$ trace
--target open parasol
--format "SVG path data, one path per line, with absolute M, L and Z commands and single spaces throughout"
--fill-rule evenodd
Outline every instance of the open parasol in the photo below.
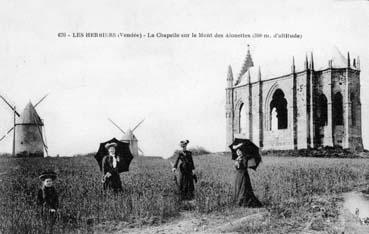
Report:
M 253 142 L 248 139 L 235 138 L 233 142 L 229 147 L 231 149 L 232 155 L 232 160 L 235 160 L 237 157 L 236 151 L 233 146 L 238 146 L 240 145 L 239 149 L 242 151 L 243 155 L 245 155 L 248 160 L 248 167 L 254 169 L 255 171 L 261 161 L 261 156 L 259 152 L 259 147 L 254 144 Z
M 133 156 L 129 148 L 129 143 L 123 142 L 120 141 L 115 138 L 111 139 L 111 140 L 101 143 L 100 144 L 98 151 L 95 156 L 95 158 L 97 161 L 101 171 L 102 167 L 102 161 L 104 156 L 108 155 L 108 150 L 104 146 L 108 143 L 116 143 L 117 145 L 116 150 L 116 154 L 119 158 L 120 159 L 117 165 L 119 173 L 127 171 L 129 171 L 129 166 L 133 158 Z

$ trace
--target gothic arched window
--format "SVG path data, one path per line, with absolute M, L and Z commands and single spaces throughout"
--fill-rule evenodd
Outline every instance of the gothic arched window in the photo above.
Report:
M 324 94 L 320 94 L 318 98 L 317 109 L 317 119 L 319 126 L 326 126 L 328 123 L 328 115 L 327 100 L 326 96 Z
M 341 93 L 339 92 L 334 95 L 333 106 L 333 121 L 334 125 L 343 125 L 343 98 Z
M 245 133 L 246 131 L 246 112 L 243 102 L 240 106 L 239 111 L 239 133 Z
M 287 104 L 287 100 L 283 97 L 285 96 L 282 90 L 278 89 L 277 89 L 273 95 L 272 100 L 270 104 L 270 114 L 269 112 L 271 126 L 270 127 L 271 130 L 280 129 L 287 129 L 288 125 L 288 117 Z

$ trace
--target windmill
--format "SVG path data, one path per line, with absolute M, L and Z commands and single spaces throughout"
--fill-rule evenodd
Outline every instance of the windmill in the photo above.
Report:
M 144 120 L 144 119 L 139 122 L 132 130 L 130 129 L 129 128 L 126 132 L 121 128 L 115 122 L 109 118 L 108 120 L 123 133 L 123 135 L 121 141 L 126 142 L 130 144 L 130 149 L 133 156 L 135 157 L 139 156 L 139 152 L 142 154 L 140 155 L 144 155 L 143 151 L 138 147 L 138 140 L 134 134 L 133 133 L 142 123 Z
M 34 105 L 30 102 L 26 105 L 21 115 L 16 111 L 16 107 L 11 105 L 4 97 L 0 95 L 0 98 L 10 107 L 13 112 L 13 125 L 10 129 L 4 136 L 0 138 L 0 141 L 4 139 L 9 133 L 13 131 L 13 136 L 12 155 L 15 156 L 40 157 L 44 157 L 44 150 L 48 157 L 48 148 L 46 144 L 46 139 L 44 131 L 44 124 L 42 120 L 38 114 L 35 108 L 48 96 L 46 95 L 43 97 Z M 18 116 L 18 120 L 17 122 L 16 116 Z

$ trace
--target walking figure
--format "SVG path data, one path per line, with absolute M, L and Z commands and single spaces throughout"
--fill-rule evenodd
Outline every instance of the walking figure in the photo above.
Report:
M 177 181 L 176 181 L 179 191 L 182 200 L 190 200 L 194 199 L 194 180 L 196 177 L 193 172 L 194 168 L 195 169 L 192 156 L 192 152 L 187 150 L 187 146 L 189 142 L 188 140 L 182 140 L 184 141 L 180 141 L 180 147 L 182 148 L 178 153 L 178 155 L 172 170 L 174 172 L 176 172 L 178 168 L 178 176 L 176 177 Z
M 242 143 L 233 147 L 236 153 L 237 157 L 235 160 L 235 165 L 236 173 L 235 171 L 234 192 L 234 198 L 236 202 L 239 206 L 258 207 L 262 206 L 261 202 L 258 200 L 254 194 L 249 175 L 248 170 L 249 164 L 250 160 L 248 160 L 247 156 L 240 148 L 242 145 Z

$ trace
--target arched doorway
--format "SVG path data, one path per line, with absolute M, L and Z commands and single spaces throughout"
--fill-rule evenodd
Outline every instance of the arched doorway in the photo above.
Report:
M 272 101 L 270 103 L 270 111 L 269 115 L 270 123 L 270 130 L 285 129 L 287 129 L 288 125 L 288 116 L 287 101 L 285 98 L 284 92 L 281 89 L 277 89 L 274 93 L 272 97 Z

